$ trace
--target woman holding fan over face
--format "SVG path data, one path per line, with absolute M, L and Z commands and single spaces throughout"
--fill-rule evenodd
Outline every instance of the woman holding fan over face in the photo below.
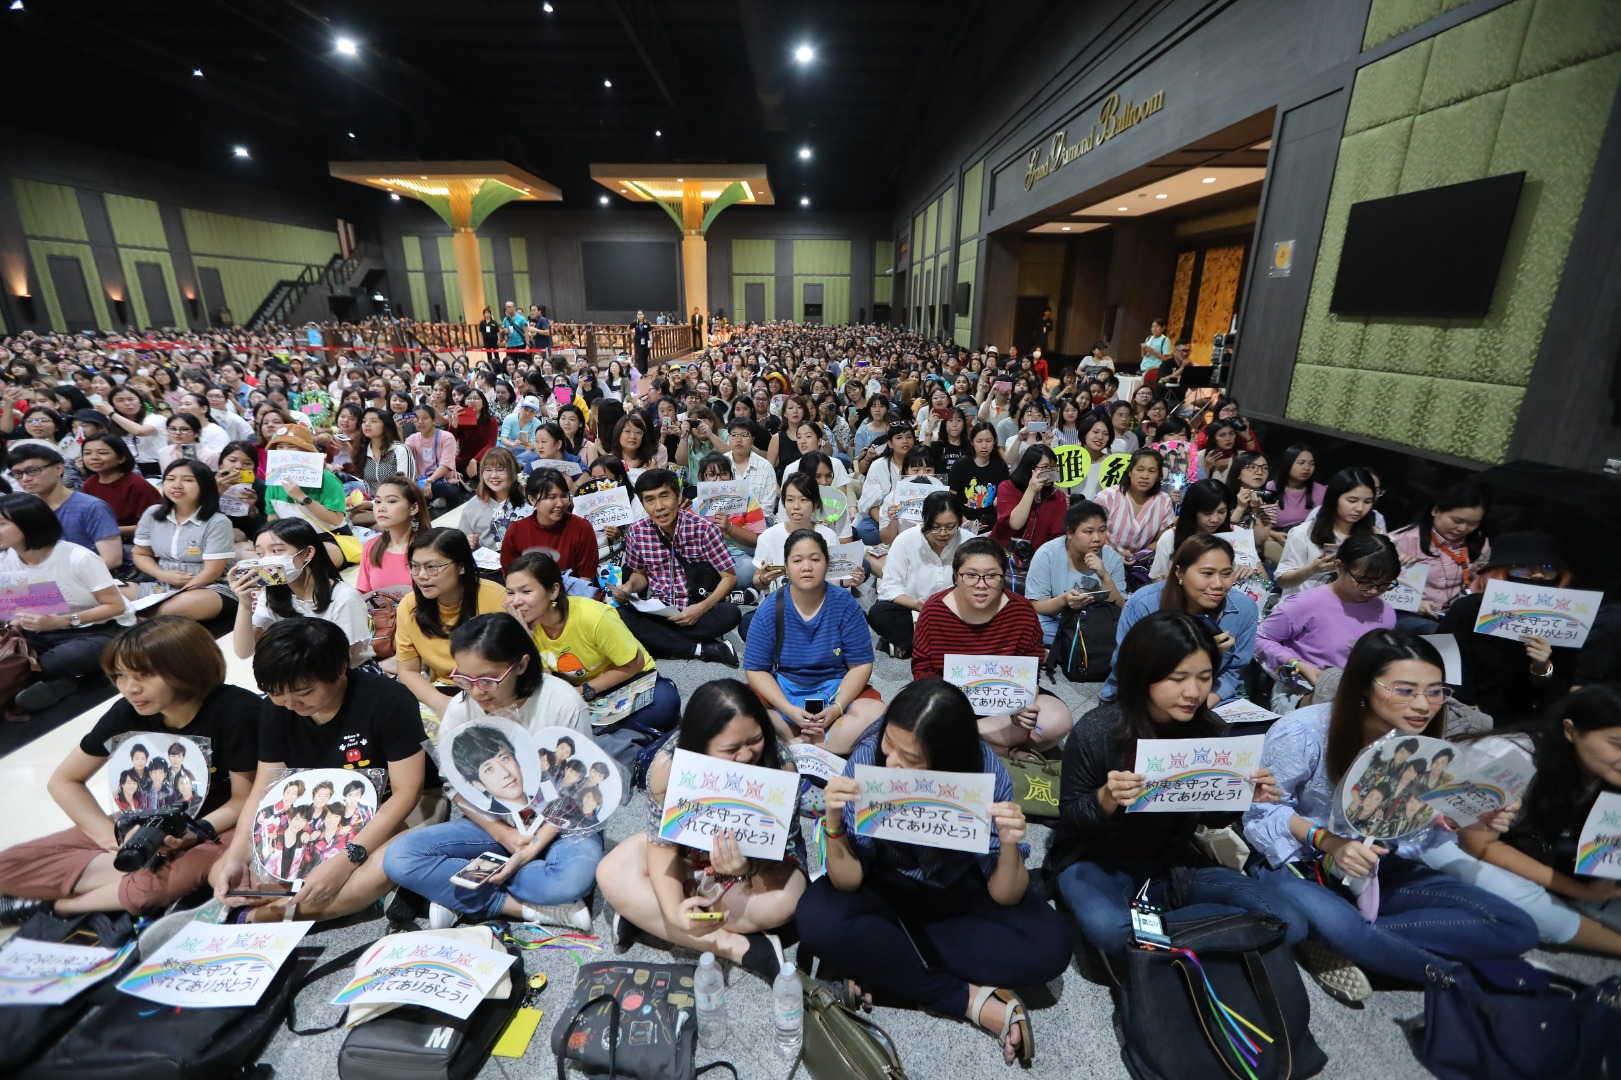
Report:
M 261 634 L 279 620 L 300 616 L 324 618 L 340 626 L 349 642 L 350 663 L 352 667 L 373 659 L 372 629 L 365 602 L 355 588 L 342 580 L 326 555 L 317 533 L 308 523 L 297 519 L 278 519 L 268 524 L 254 541 L 258 566 L 236 566 L 229 577 L 238 605 L 231 641 L 238 659 L 250 659 Z M 281 582 L 268 585 L 261 571 L 273 570 Z

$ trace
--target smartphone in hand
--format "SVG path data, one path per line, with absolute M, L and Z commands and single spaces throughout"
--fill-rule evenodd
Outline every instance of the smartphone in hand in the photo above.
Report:
M 484 852 L 470 861 L 452 875 L 449 880 L 453 884 L 468 888 L 480 888 L 510 860 L 508 855 L 495 852 Z

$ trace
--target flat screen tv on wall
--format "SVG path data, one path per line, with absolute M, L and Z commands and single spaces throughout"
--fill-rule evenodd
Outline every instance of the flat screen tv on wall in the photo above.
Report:
M 1351 208 L 1330 306 L 1332 313 L 1351 315 L 1482 317 L 1489 309 L 1526 173 L 1518 172 L 1354 204 Z

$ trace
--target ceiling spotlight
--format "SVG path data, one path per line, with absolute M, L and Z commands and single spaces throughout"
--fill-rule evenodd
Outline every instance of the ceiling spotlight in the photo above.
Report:
M 203 77 L 204 74 L 202 68 L 194 68 L 192 72 L 192 77 Z
M 1161 200 L 1168 198 L 1168 195 L 1165 193 L 1157 193 L 1154 197 Z
M 611 80 L 605 78 L 602 85 L 606 88 L 611 88 L 613 84 L 612 84 Z
M 244 146 L 235 146 L 233 149 L 234 156 L 240 158 L 249 158 L 249 149 Z
M 351 131 L 347 133 L 348 138 L 357 138 L 354 132 Z
M 608 205 L 610 201 L 610 197 L 605 194 L 599 197 L 599 203 L 604 206 Z
M 401 196 L 397 193 L 391 192 L 390 197 L 391 201 L 401 201 Z
M 815 56 L 815 51 L 809 44 L 801 44 L 794 51 L 794 59 L 801 64 L 807 64 L 814 60 Z
M 662 137 L 662 129 L 655 129 L 655 137 Z
M 9 6 L 9 10 L 14 11 L 21 11 L 25 10 L 23 0 L 12 0 Z
M 374 293 L 371 298 L 375 302 L 386 302 L 386 297 L 380 293 Z
M 353 39 L 346 37 L 340 37 L 336 39 L 335 46 L 336 50 L 341 54 L 352 57 L 356 56 L 358 52 L 358 47 L 356 43 Z
M 1203 178 L 1202 183 L 1207 184 L 1211 184 L 1216 182 L 1217 178 L 1213 176 L 1209 177 Z
M 1061 227 L 1061 231 L 1071 231 L 1071 227 L 1066 225 Z
M 798 152 L 798 155 L 801 160 L 807 160 L 811 158 L 812 154 L 812 150 L 808 147 L 801 147 Z
M 1117 211 L 1128 211 L 1129 207 L 1123 205 L 1117 207 Z
M 802 196 L 800 200 L 800 205 L 803 207 L 808 207 L 810 204 L 810 200 L 808 196 Z
M 551 14 L 554 10 L 552 4 L 548 2 L 542 4 L 542 9 L 544 13 Z

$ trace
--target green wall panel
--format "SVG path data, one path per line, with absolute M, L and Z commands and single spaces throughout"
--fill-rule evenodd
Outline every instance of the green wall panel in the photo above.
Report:
M 836 325 L 851 322 L 849 276 L 796 275 L 793 279 L 794 310 L 792 314 L 796 322 L 803 320 L 805 284 L 821 284 L 823 288 L 823 306 L 822 321 L 824 325 Z
M 302 264 L 268 262 L 259 260 L 228 258 L 217 256 L 195 256 L 195 266 L 217 268 L 227 303 L 237 324 L 245 323 L 281 280 L 295 278 L 302 268 Z
M 92 250 L 88 244 L 31 239 L 27 243 L 51 329 L 62 330 L 66 326 L 47 259 L 54 255 L 65 256 L 77 259 L 85 279 L 91 306 L 100 327 L 109 327 L 113 325 L 105 291 L 95 267 Z
M 162 267 L 164 283 L 171 312 L 177 325 L 184 325 L 189 311 L 183 304 L 169 252 L 158 250 L 136 250 L 120 248 L 119 257 L 128 288 L 131 313 L 136 324 L 143 327 L 153 325 L 149 307 L 136 268 L 136 263 L 156 263 Z
M 938 199 L 929 205 L 925 213 L 924 224 L 923 241 L 915 255 L 919 256 L 933 255 L 937 250 L 937 229 L 941 206 L 941 201 Z
M 793 267 L 795 275 L 849 275 L 851 263 L 851 242 L 847 240 L 793 240 Z
M 308 228 L 183 208 L 181 213 L 188 244 L 193 254 L 226 256 L 238 259 L 256 259 L 271 262 L 305 265 L 324 265 L 340 249 L 335 231 Z
M 168 244 L 157 201 L 107 193 L 103 197 L 116 243 L 122 246 L 167 250 Z
M 529 273 L 515 271 L 513 276 L 514 282 L 515 299 L 527 306 L 530 302 L 538 302 L 539 298 L 534 296 L 531 285 L 531 277 Z M 494 295 L 489 293 L 487 300 Z M 491 303 L 492 308 L 497 305 Z
M 1365 51 L 1463 4 L 1469 0 L 1372 0 L 1363 46 Z
M 1325 218 L 1287 410 L 1288 417 L 1490 464 L 1503 460 L 1587 191 L 1594 181 L 1594 162 L 1621 77 L 1621 0 L 1517 0 L 1364 67 L 1356 80 Z M 1350 208 L 1356 202 L 1523 170 L 1526 181 L 1488 315 L 1480 319 L 1339 317 L 1327 311 Z M 1387 40 L 1457 5 L 1446 2 L 1398 3 L 1375 0 L 1369 34 L 1379 25 Z
M 745 317 L 745 284 L 760 283 L 765 286 L 765 321 L 773 321 L 778 317 L 775 308 L 775 276 L 759 274 L 733 274 L 731 318 L 734 323 L 741 322 Z M 774 243 L 771 241 L 747 241 L 747 243 Z M 733 240 L 734 244 L 746 242 Z
M 510 239 L 511 257 L 511 263 L 515 273 L 527 273 L 530 269 L 529 264 L 526 238 L 514 237 Z
M 420 321 L 430 320 L 432 316 L 426 285 L 426 273 L 408 270 L 407 275 L 412 317 Z M 411 241 L 416 238 L 406 238 Z
M 406 270 L 413 272 L 422 271 L 424 267 L 421 249 L 421 238 L 414 236 L 402 236 L 402 243 Z
M 961 236 L 966 238 L 978 232 L 980 227 L 980 211 L 983 192 L 983 180 L 984 164 L 982 160 L 969 169 L 963 176 L 963 195 L 960 210 L 959 231 Z
M 975 277 L 980 241 L 969 241 L 959 244 L 957 258 L 957 271 L 955 279 L 957 283 L 972 282 Z M 968 311 L 953 310 L 953 341 L 960 346 L 971 347 L 973 332 L 972 305 Z
M 756 240 L 734 239 L 731 243 L 732 265 L 732 274 L 774 275 L 776 266 L 775 241 L 770 239 Z
M 954 220 L 956 209 L 955 197 L 956 193 L 954 188 L 948 188 L 940 198 L 940 212 L 936 250 L 945 251 L 949 249 L 952 243 L 952 224 Z
M 75 189 L 67 186 L 14 178 L 13 186 L 25 236 L 89 242 Z

